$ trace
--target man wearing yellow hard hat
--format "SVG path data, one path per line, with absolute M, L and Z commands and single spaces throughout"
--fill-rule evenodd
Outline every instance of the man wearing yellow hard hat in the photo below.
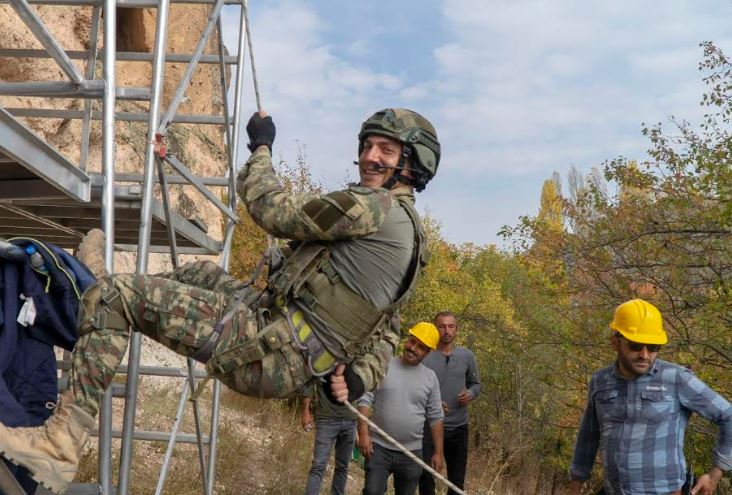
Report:
M 409 336 L 404 345 L 401 356 L 392 358 L 385 376 L 376 389 L 363 395 L 357 402 L 358 410 L 367 415 L 370 407 L 373 411 L 373 422 L 419 458 L 421 454 L 424 422 L 430 423 L 430 434 L 435 444 L 435 451 L 430 461 L 433 468 L 439 472 L 444 465 L 443 448 L 443 424 L 444 416 L 442 408 L 439 383 L 435 372 L 420 363 L 436 347 L 441 335 L 432 323 L 420 322 L 409 330 Z M 366 423 L 359 419 L 358 434 L 358 446 L 366 459 L 364 495 L 382 495 L 386 492 L 388 477 L 393 474 L 395 495 L 413 495 L 419 483 L 421 467 L 375 431 L 370 431 Z
M 589 478 L 598 448 L 603 462 L 605 495 L 678 495 L 690 493 L 694 495 L 712 495 L 724 471 L 732 470 L 732 405 L 704 383 L 688 369 L 657 358 L 659 351 L 668 341 L 660 311 L 652 304 L 641 299 L 634 299 L 617 306 L 610 327 L 613 331 L 609 342 L 617 354 L 615 363 L 593 374 L 589 384 L 588 403 L 581 421 L 570 472 L 570 495 L 579 495 L 584 481 Z M 719 435 L 712 454 L 713 468 L 694 482 L 688 481 L 683 448 L 685 432 L 691 412 L 696 412 L 719 426 Z

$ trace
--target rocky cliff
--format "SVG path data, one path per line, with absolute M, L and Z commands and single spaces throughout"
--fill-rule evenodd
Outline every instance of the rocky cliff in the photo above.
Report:
M 167 136 L 169 151 L 175 153 L 198 176 L 223 176 L 226 169 L 222 126 L 214 126 L 173 124 Z M 34 9 L 65 50 L 85 50 L 89 48 L 93 7 L 49 6 L 33 5 Z M 210 8 L 204 5 L 178 4 L 171 6 L 168 27 L 167 53 L 186 54 L 192 53 L 205 26 Z M 154 47 L 157 9 L 119 8 L 116 38 L 118 51 L 152 52 Z M 199 65 L 178 114 L 217 115 L 222 113 L 222 95 L 218 65 Z M 79 163 L 82 121 L 77 119 L 57 119 L 23 118 L 23 122 L 74 163 Z M 143 172 L 147 123 L 143 122 L 116 122 L 116 173 L 139 173 Z M 52 59 L 32 58 L 0 58 L 0 80 L 8 82 L 39 81 L 64 81 L 65 76 Z M 200 217 L 207 226 L 209 235 L 221 239 L 221 216 L 215 208 L 190 186 L 171 185 L 169 191 L 175 209 L 185 217 Z M 0 5 L 0 48 L 42 49 L 41 45 L 9 5 Z M 8 108 L 61 109 L 82 110 L 85 102 L 80 99 L 0 96 L 0 106 Z M 151 87 L 151 62 L 117 62 L 116 73 L 118 86 Z M 167 63 L 165 69 L 163 111 L 172 98 L 187 65 Z M 101 171 L 102 141 L 100 121 L 94 121 L 91 128 L 88 171 Z M 159 348 L 152 352 L 149 340 L 143 355 L 143 362 L 169 365 L 180 364 L 176 356 Z M 115 260 L 115 272 L 134 272 L 136 259 L 132 253 L 118 253 Z M 149 102 L 117 101 L 117 112 L 146 112 Z M 170 268 L 170 258 L 163 255 L 151 255 L 148 271 L 152 273 Z M 98 50 L 102 51 L 103 21 L 98 38 Z M 85 61 L 74 60 L 83 74 L 86 70 Z M 216 44 L 212 41 L 205 52 L 216 53 Z M 96 67 L 96 77 L 101 78 L 102 67 L 99 61 Z M 101 112 L 101 102 L 94 101 L 93 108 Z
M 169 149 L 198 176 L 223 176 L 226 168 L 222 126 L 174 124 L 167 135 Z M 33 5 L 43 21 L 65 50 L 85 50 L 89 49 L 92 8 Z M 188 54 L 192 53 L 205 26 L 209 12 L 209 6 L 190 4 L 173 4 L 169 11 L 167 53 Z M 153 52 L 157 9 L 119 8 L 116 37 L 118 51 Z M 217 115 L 222 113 L 222 95 L 218 65 L 199 65 L 178 114 Z M 44 139 L 75 163 L 79 162 L 82 121 L 77 119 L 51 119 L 29 118 L 22 120 Z M 116 172 L 143 172 L 147 122 L 119 122 L 116 126 Z M 61 81 L 67 79 L 53 60 L 33 58 L 0 58 L 0 81 Z M 219 213 L 197 192 L 190 187 L 171 186 L 170 191 L 174 208 L 185 217 L 201 217 L 208 226 L 209 234 L 216 238 L 221 237 L 221 225 Z M 40 44 L 8 5 L 0 5 L 0 48 L 42 48 Z M 83 110 L 84 101 L 80 99 L 70 99 L 0 96 L 0 106 L 9 107 Z M 151 62 L 117 62 L 117 87 L 151 87 Z M 186 64 L 168 63 L 165 68 L 163 111 L 171 100 L 186 68 Z M 91 133 L 88 170 L 100 172 L 102 147 L 100 121 L 93 121 Z M 145 112 L 148 108 L 148 102 L 117 101 L 117 112 Z M 216 53 L 216 44 L 212 35 L 206 53 Z M 103 25 L 98 36 L 98 49 L 102 55 Z M 86 61 L 74 60 L 83 74 Z M 97 77 L 101 77 L 102 67 L 99 61 L 96 68 Z M 94 108 L 101 111 L 101 103 L 94 100 Z

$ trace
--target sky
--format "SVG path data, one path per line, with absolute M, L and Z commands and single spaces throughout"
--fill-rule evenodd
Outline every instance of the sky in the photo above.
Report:
M 699 105 L 705 87 L 698 66 L 703 54 L 699 42 L 712 41 L 732 54 L 732 1 L 616 0 L 607 3 L 570 0 L 393 0 L 389 2 L 328 0 L 268 0 L 249 3 L 251 34 L 262 104 L 277 126 L 274 156 L 293 164 L 301 147 L 315 178 L 330 188 L 340 188 L 347 177 L 356 180 L 357 135 L 362 121 L 374 112 L 386 107 L 406 107 L 421 113 L 435 125 L 443 150 L 437 176 L 417 198 L 417 207 L 440 222 L 443 236 L 454 243 L 506 244 L 497 234 L 503 225 L 515 225 L 521 215 L 536 215 L 542 184 L 556 170 L 565 179 L 572 165 L 584 173 L 617 156 L 643 160 L 650 143 L 640 134 L 642 124 L 668 123 L 670 115 L 698 123 L 705 110 Z M 240 8 L 228 5 L 224 15 L 226 43 L 231 53 L 236 53 Z M 257 109 L 248 62 L 243 97 L 245 115 Z

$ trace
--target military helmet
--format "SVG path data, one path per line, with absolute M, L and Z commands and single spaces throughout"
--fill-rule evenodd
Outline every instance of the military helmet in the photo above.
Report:
M 441 150 L 435 129 L 429 121 L 418 113 L 407 109 L 397 108 L 390 108 L 376 112 L 363 123 L 358 137 L 359 141 L 359 157 L 363 150 L 365 138 L 370 135 L 382 135 L 396 140 L 402 143 L 411 155 L 415 173 L 415 187 L 417 191 L 423 190 L 426 184 L 435 176 L 440 160 Z

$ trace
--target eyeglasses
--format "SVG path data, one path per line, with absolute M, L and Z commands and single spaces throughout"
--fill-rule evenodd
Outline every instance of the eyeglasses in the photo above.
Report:
M 655 353 L 659 351 L 662 345 L 658 344 L 648 344 L 633 342 L 629 340 L 619 333 L 615 333 L 616 337 L 620 340 L 624 340 L 627 344 L 629 349 L 634 352 L 639 352 L 645 347 L 649 353 Z

